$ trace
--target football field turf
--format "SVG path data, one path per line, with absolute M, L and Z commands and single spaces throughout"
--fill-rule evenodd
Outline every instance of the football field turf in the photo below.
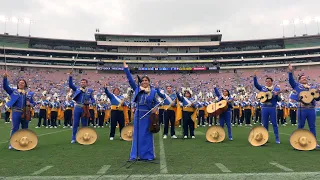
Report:
M 37 120 L 33 120 L 29 127 L 39 135 L 39 144 L 34 150 L 23 152 L 8 149 L 8 141 L 11 124 L 0 123 L 0 178 L 7 179 L 196 179 L 273 179 L 320 179 L 320 150 L 308 151 L 297 151 L 292 148 L 289 142 L 290 134 L 297 128 L 288 124 L 286 127 L 279 126 L 281 144 L 275 144 L 275 139 L 271 125 L 269 129 L 270 133 L 269 143 L 262 147 L 252 147 L 248 141 L 248 135 L 251 127 L 232 127 L 234 141 L 229 141 L 227 137 L 223 143 L 210 143 L 205 140 L 205 133 L 208 127 L 200 127 L 195 130 L 196 139 L 182 139 L 181 128 L 177 128 L 176 133 L 179 139 L 162 139 L 162 132 L 154 135 L 156 158 L 155 163 L 137 162 L 131 165 L 126 162 L 129 157 L 131 142 L 119 140 L 118 128 L 114 142 L 109 140 L 109 127 L 96 129 L 99 137 L 95 144 L 87 146 L 76 144 L 70 144 L 71 136 L 71 129 L 64 129 L 60 126 L 56 129 L 34 128 Z M 320 125 L 318 118 L 317 127 Z

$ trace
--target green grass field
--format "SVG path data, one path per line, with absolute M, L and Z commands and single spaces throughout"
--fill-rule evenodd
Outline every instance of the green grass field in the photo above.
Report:
M 185 140 L 181 139 L 181 127 L 176 130 L 179 139 L 162 139 L 162 133 L 155 134 L 154 138 L 157 164 L 142 162 L 138 162 L 129 167 L 130 163 L 125 164 L 128 158 L 132 142 L 120 141 L 118 129 L 114 142 L 109 140 L 109 128 L 104 128 L 96 129 L 99 136 L 97 141 L 94 145 L 86 146 L 75 144 L 70 144 L 71 136 L 71 129 L 63 129 L 61 126 L 56 129 L 34 128 L 37 120 L 33 120 L 30 124 L 30 128 L 38 134 L 39 138 L 39 144 L 34 150 L 23 152 L 12 150 L 8 150 L 8 141 L 11 124 L 0 123 L 0 178 L 13 179 L 131 179 L 193 179 L 197 178 L 204 179 L 296 179 L 320 179 L 320 150 L 308 151 L 297 151 L 292 148 L 289 142 L 290 135 L 296 128 L 288 124 L 286 127 L 279 127 L 281 144 L 275 144 L 275 140 L 272 127 L 268 131 L 272 131 L 268 144 L 262 147 L 253 147 L 248 142 L 248 134 L 251 127 L 233 127 L 233 141 L 226 140 L 221 143 L 212 143 L 206 142 L 205 133 L 208 127 L 200 127 L 195 130 L 196 139 L 189 139 Z M 319 120 L 317 125 L 320 126 Z

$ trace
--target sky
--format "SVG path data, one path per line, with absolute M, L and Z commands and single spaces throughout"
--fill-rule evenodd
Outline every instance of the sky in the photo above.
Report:
M 280 26 L 284 19 L 291 22 L 284 27 L 284 35 L 291 38 L 294 34 L 294 26 L 292 22 L 297 18 L 301 20 L 295 27 L 297 37 L 306 34 L 312 35 L 318 33 L 318 25 L 313 19 L 320 16 L 319 8 L 320 4 L 320 0 L 204 0 L 97 0 L 0 0 L 0 34 L 5 31 L 5 23 L 1 21 L 1 17 L 6 17 L 10 20 L 6 23 L 6 32 L 10 34 L 17 34 L 17 29 L 20 36 L 25 36 L 29 35 L 29 25 L 22 22 L 18 23 L 18 29 L 13 17 L 24 19 L 30 19 L 34 22 L 30 25 L 30 36 L 39 37 L 82 40 L 94 40 L 95 29 L 98 28 L 100 33 L 111 34 L 131 34 L 154 35 L 175 35 L 198 34 L 216 34 L 218 29 L 222 35 L 222 41 L 243 40 L 274 38 L 281 38 L 283 35 L 283 26 Z M 306 26 L 301 21 L 305 19 L 311 19 L 311 22 Z

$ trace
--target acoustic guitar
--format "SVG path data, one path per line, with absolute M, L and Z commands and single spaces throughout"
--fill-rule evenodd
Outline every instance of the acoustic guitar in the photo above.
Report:
M 313 100 L 319 98 L 319 90 L 315 89 L 312 89 L 308 91 L 301 91 L 299 95 L 299 97 L 300 101 L 306 104 L 310 104 Z
M 263 103 L 267 101 L 272 99 L 272 92 L 270 91 L 266 92 L 259 92 L 257 95 L 257 99 L 262 103 Z
M 213 116 L 217 116 L 225 112 L 225 110 L 226 112 L 228 108 L 228 104 L 226 100 L 221 100 L 220 102 L 214 103 L 211 104 L 207 106 L 207 111 L 209 115 Z

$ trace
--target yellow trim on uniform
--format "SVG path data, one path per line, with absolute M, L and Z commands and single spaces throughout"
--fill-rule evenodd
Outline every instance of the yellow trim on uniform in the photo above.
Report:
M 123 111 L 123 107 L 121 106 L 111 105 L 111 110 L 116 110 Z

